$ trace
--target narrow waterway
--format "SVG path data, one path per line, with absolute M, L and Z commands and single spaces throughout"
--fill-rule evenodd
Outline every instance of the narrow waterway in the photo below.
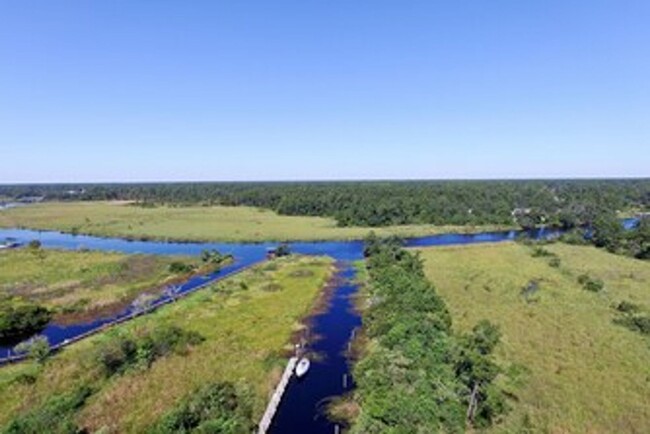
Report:
M 351 389 L 353 385 L 350 377 L 348 361 L 345 355 L 352 331 L 361 324 L 361 318 L 355 313 L 352 296 L 356 293 L 358 287 L 354 281 L 356 270 L 351 262 L 339 263 L 339 270 L 334 280 L 337 284 L 327 310 L 313 319 L 311 333 L 319 337 L 308 348 L 319 356 L 313 361 L 307 375 L 299 379 L 293 378 L 279 407 L 269 432 L 278 434 L 291 433 L 310 433 L 317 434 L 334 433 L 333 424 L 325 417 L 324 411 L 330 397 L 339 396 Z
M 334 434 L 334 425 L 325 418 L 323 411 L 328 399 L 348 391 L 353 385 L 345 352 L 353 329 L 362 324 L 359 315 L 354 311 L 351 297 L 359 289 L 354 282 L 355 272 L 353 262 L 362 258 L 363 245 L 361 241 L 338 241 L 334 242 L 296 242 L 290 244 L 291 250 L 299 254 L 314 255 L 328 255 L 338 261 L 339 269 L 327 308 L 312 319 L 312 334 L 319 337 L 309 347 L 321 357 L 312 364 L 308 374 L 301 380 L 292 379 L 270 430 L 278 434 Z M 129 241 L 121 239 L 65 234 L 52 231 L 38 231 L 18 229 L 0 229 L 0 240 L 8 238 L 21 243 L 39 239 L 43 248 L 76 250 L 81 249 L 164 255 L 199 255 L 203 249 L 216 249 L 223 253 L 230 253 L 235 257 L 235 261 L 218 272 L 209 275 L 193 277 L 182 286 L 180 292 L 185 293 L 226 277 L 264 259 L 267 249 L 278 243 L 175 243 L 148 241 Z M 415 247 L 472 244 L 513 240 L 523 231 L 498 231 L 473 234 L 443 234 L 406 240 L 406 247 Z M 116 316 L 88 323 L 65 325 L 50 324 L 41 334 L 47 337 L 51 345 L 57 345 L 131 315 L 131 309 L 127 309 Z M 535 239 L 551 237 L 560 234 L 559 230 L 536 229 L 524 233 Z M 0 362 L 11 354 L 11 346 L 0 347 Z M 634 226 L 636 219 L 628 219 L 623 222 L 627 228 Z

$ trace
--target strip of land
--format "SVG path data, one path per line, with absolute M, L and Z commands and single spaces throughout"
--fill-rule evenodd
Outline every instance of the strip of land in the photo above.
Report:
M 99 316 L 111 314 L 129 304 L 140 294 L 144 292 L 155 294 L 161 292 L 166 285 L 182 280 L 192 267 L 202 267 L 198 258 L 157 256 L 151 255 L 128 255 L 116 253 L 89 251 L 65 251 L 28 248 L 20 248 L 0 251 L 0 303 L 18 304 L 24 302 L 39 304 L 53 311 L 59 321 L 67 322 L 77 319 L 95 319 Z M 181 271 L 175 271 L 174 263 Z
M 534 255 L 534 248 L 514 243 L 421 249 L 426 273 L 448 305 L 457 329 L 467 331 L 483 318 L 500 326 L 503 336 L 496 350 L 500 365 L 506 368 L 498 380 L 509 396 L 510 411 L 490 430 L 497 432 L 650 432 L 650 362 L 649 337 L 614 323 L 623 314 L 615 308 L 624 301 L 643 311 L 650 312 L 650 263 L 611 254 L 594 248 L 554 244 L 542 247 L 551 254 Z M 578 281 L 583 274 L 603 281 L 604 287 L 599 293 L 588 290 Z
M 205 395 L 205 386 L 232 384 L 237 393 L 237 405 L 226 399 L 231 412 L 235 413 L 246 407 L 247 426 L 253 426 L 258 420 L 286 362 L 285 353 L 290 347 L 290 335 L 302 327 L 299 321 L 311 311 L 333 271 L 333 262 L 327 258 L 297 256 L 278 259 L 258 266 L 213 285 L 152 313 L 71 345 L 42 364 L 28 362 L 0 368 L 0 426 L 33 427 L 55 414 L 57 423 L 68 422 L 92 432 L 173 432 L 173 426 L 194 407 L 187 401 Z M 160 330 L 183 330 L 191 344 L 153 359 L 150 351 L 161 338 Z M 124 358 L 126 342 L 137 343 L 137 348 L 133 360 Z M 213 429 L 219 423 L 234 425 L 227 411 L 211 422 Z M 63 406 L 79 390 L 86 390 L 83 399 L 79 399 L 74 406 Z M 200 405 L 221 401 L 208 399 Z M 116 368 L 116 359 L 122 363 Z
M 4 210 L 0 212 L 0 227 L 9 228 L 16 227 L 123 238 L 187 241 L 216 241 L 231 242 L 339 240 L 362 239 L 371 231 L 383 236 L 394 235 L 405 237 L 425 236 L 441 233 L 454 233 L 477 232 L 511 228 L 504 226 L 456 226 L 410 225 L 383 227 L 338 227 L 333 219 L 321 217 L 283 216 L 270 211 L 251 207 L 201 206 L 186 206 L 172 207 L 166 206 L 144 207 L 125 202 L 49 202 Z

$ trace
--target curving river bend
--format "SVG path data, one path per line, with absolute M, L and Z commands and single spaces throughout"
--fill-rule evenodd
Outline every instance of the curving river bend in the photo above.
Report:
M 363 243 L 359 241 L 335 241 L 331 242 L 294 242 L 289 245 L 293 252 L 309 255 L 328 255 L 339 261 L 339 269 L 330 304 L 325 311 L 313 318 L 311 331 L 320 338 L 310 345 L 310 349 L 323 356 L 323 360 L 313 361 L 309 374 L 300 380 L 292 379 L 270 429 L 274 433 L 294 433 L 329 434 L 334 433 L 334 424 L 326 419 L 322 411 L 329 397 L 343 394 L 353 386 L 352 381 L 344 381 L 344 376 L 349 379 L 349 367 L 345 354 L 353 330 L 361 324 L 361 318 L 354 310 L 351 296 L 359 289 L 354 282 L 355 270 L 352 263 L 362 258 Z M 121 239 L 66 234 L 52 231 L 39 231 L 19 229 L 0 229 L 0 239 L 12 238 L 21 243 L 25 243 L 35 239 L 40 241 L 43 248 L 76 250 L 81 248 L 128 253 L 137 253 L 167 255 L 199 255 L 203 249 L 213 249 L 234 255 L 235 261 L 218 272 L 205 276 L 194 277 L 181 286 L 180 292 L 185 293 L 226 277 L 264 259 L 268 248 L 275 247 L 278 243 L 185 243 L 142 241 L 129 241 Z M 445 234 L 409 239 L 405 242 L 407 247 L 457 245 L 514 240 L 523 231 L 497 231 L 472 234 Z M 51 324 L 42 332 L 53 346 L 100 328 L 113 321 L 126 319 L 133 313 L 129 308 L 113 317 L 87 323 L 63 326 Z M 549 237 L 559 234 L 560 230 L 536 229 L 525 233 L 536 239 Z M 0 361 L 9 355 L 11 347 L 0 347 Z M 627 219 L 622 222 L 628 228 L 635 224 L 636 219 Z M 166 301 L 163 296 L 159 301 Z

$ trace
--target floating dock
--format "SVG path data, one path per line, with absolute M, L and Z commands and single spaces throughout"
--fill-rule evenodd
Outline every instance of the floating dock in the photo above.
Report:
M 298 361 L 297 357 L 290 358 L 284 371 L 282 377 L 273 394 L 258 427 L 258 434 L 265 434 L 267 433 L 290 379 L 293 374 L 296 365 Z

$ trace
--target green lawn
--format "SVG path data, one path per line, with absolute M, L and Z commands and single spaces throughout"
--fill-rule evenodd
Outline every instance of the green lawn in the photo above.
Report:
M 594 248 L 555 244 L 544 247 L 560 257 L 560 268 L 549 267 L 549 258 L 532 258 L 530 247 L 512 243 L 421 249 L 427 275 L 445 299 L 452 314 L 455 329 L 467 331 L 481 319 L 488 319 L 501 327 L 503 337 L 497 349 L 498 358 L 507 371 L 499 380 L 509 393 L 512 410 L 492 430 L 496 432 L 524 432 L 527 427 L 533 427 L 535 432 L 565 433 L 650 432 L 650 343 L 646 337 L 612 323 L 617 314 L 611 305 L 627 299 L 650 310 L 650 263 L 611 254 Z M 587 292 L 577 282 L 577 277 L 584 273 L 601 278 L 606 285 L 602 293 Z M 521 295 L 521 289 L 532 279 L 540 280 L 539 290 L 528 303 Z
M 64 312 L 69 315 L 92 311 L 109 310 L 132 300 L 143 291 L 161 290 L 167 283 L 183 277 L 169 271 L 169 264 L 174 261 L 181 261 L 188 264 L 194 262 L 198 264 L 197 259 L 167 257 L 148 255 L 127 255 L 115 253 L 88 251 L 68 251 L 21 248 L 0 251 L 0 301 L 31 301 L 53 309 L 61 316 Z
M 195 293 L 155 312 L 70 346 L 38 368 L 33 362 L 0 368 L 0 426 L 20 413 L 37 407 L 54 394 L 68 392 L 81 385 L 91 385 L 95 390 L 88 402 L 75 414 L 78 425 L 92 432 L 102 429 L 106 432 L 142 432 L 159 418 L 200 387 L 211 382 L 233 381 L 239 389 L 250 391 L 255 421 L 261 416 L 269 396 L 284 367 L 285 354 L 292 332 L 302 327 L 298 320 L 308 314 L 333 270 L 332 260 L 325 258 L 296 256 L 274 260 Z M 96 348 L 119 331 L 135 337 L 144 329 L 151 329 L 162 325 L 172 325 L 200 333 L 206 341 L 191 348 L 187 354 L 172 354 L 159 359 L 148 369 L 134 369 L 110 378 L 103 377 L 95 356 Z M 33 385 L 19 380 L 29 373 L 37 373 Z
M 410 225 L 381 228 L 353 227 L 339 228 L 333 219 L 316 217 L 281 216 L 271 211 L 247 207 L 203 207 L 199 206 L 142 208 L 121 202 L 76 202 L 66 203 L 50 202 L 0 211 L 0 227 L 22 227 L 40 229 L 50 229 L 104 236 L 158 239 L 208 241 L 264 241 L 358 239 L 365 237 L 371 229 L 382 235 L 417 236 L 448 232 L 471 232 L 498 228 L 494 226 L 452 226 Z

